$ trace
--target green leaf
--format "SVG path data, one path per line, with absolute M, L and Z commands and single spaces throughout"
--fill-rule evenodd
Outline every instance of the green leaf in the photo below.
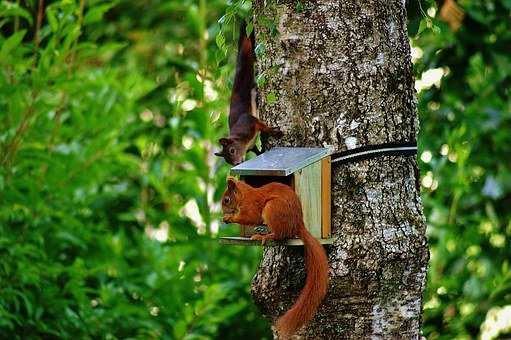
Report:
M 49 6 L 47 7 L 46 12 L 46 16 L 50 25 L 52 32 L 57 32 L 59 28 L 59 23 L 56 17 L 54 6 Z
M 253 31 L 253 23 L 251 22 L 249 22 L 246 27 L 246 32 L 247 36 L 250 36 Z
M 276 102 L 277 100 L 277 96 L 275 92 L 273 91 L 272 91 L 267 94 L 266 99 L 269 104 L 272 104 Z
M 29 24 L 32 25 L 33 21 L 31 14 L 17 3 L 7 1 L 3 1 L 1 2 L 0 3 L 0 17 L 20 17 L 28 21 Z
M 225 56 L 227 53 L 227 48 L 225 44 L 225 37 L 222 31 L 220 30 L 216 36 L 216 38 L 215 40 L 217 45 L 220 49 L 220 50 L 224 52 Z
M 0 50 L 0 61 L 4 60 L 8 57 L 11 52 L 19 46 L 23 39 L 26 33 L 26 30 L 20 30 L 12 35 L 6 40 L 3 43 Z
M 103 18 L 104 14 L 117 4 L 116 2 L 110 2 L 112 3 L 98 5 L 88 10 L 85 15 L 83 21 L 85 25 L 87 25 L 93 23 L 98 22 Z
M 256 77 L 256 82 L 258 87 L 261 88 L 265 85 L 267 81 L 265 73 L 264 72 L 259 74 Z
M 420 21 L 418 29 L 416 33 L 416 34 L 420 34 L 424 31 L 427 30 L 428 26 L 428 22 L 430 22 L 430 19 L 428 18 L 421 18 Z
M 304 8 L 302 2 L 298 0 L 296 3 L 295 7 L 295 11 L 298 13 L 304 12 L 303 11 Z

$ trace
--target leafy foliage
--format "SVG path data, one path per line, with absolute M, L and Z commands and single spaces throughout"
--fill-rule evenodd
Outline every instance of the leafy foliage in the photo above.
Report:
M 425 321 L 424 332 L 428 339 L 445 338 L 471 339 L 480 334 L 480 327 L 492 308 L 511 304 L 511 273 L 509 269 L 511 228 L 511 211 L 509 207 L 511 196 L 511 166 L 509 154 L 511 119 L 511 48 L 510 2 L 497 0 L 481 2 L 473 1 L 458 1 L 466 15 L 459 30 L 453 31 L 439 16 L 434 7 L 428 9 L 428 17 L 423 20 L 418 34 L 412 42 L 417 60 L 415 64 L 418 79 L 419 107 L 422 128 L 419 138 L 422 162 L 421 166 L 423 193 L 431 252 L 429 279 L 425 301 Z
M 270 338 L 269 327 L 253 306 L 249 295 L 250 281 L 260 256 L 259 248 L 219 247 L 215 239 L 219 226 L 219 200 L 228 168 L 212 156 L 216 139 L 226 132 L 226 113 L 234 59 L 232 44 L 236 41 L 236 18 L 249 14 L 250 1 L 195 0 L 91 1 L 48 1 L 38 21 L 39 1 L 0 2 L 0 258 L 0 338 L 86 338 L 253 339 Z M 428 288 L 425 299 L 424 334 L 429 338 L 472 338 L 481 333 L 481 325 L 498 307 L 511 304 L 511 275 L 509 270 L 511 223 L 509 206 L 511 191 L 509 152 L 511 115 L 510 2 L 505 0 L 480 2 L 458 1 L 466 14 L 460 30 L 453 31 L 440 19 L 433 3 L 418 3 L 410 17 L 422 129 L 419 135 L 423 191 L 431 250 Z M 307 3 L 296 1 L 297 12 Z M 257 50 L 263 54 L 264 43 Z
M 37 28 L 38 1 L 23 6 L 3 1 L 0 8 L 2 36 L 0 42 L 0 238 L 0 337 L 16 338 L 50 337 L 69 338 L 153 338 L 204 339 L 223 334 L 223 339 L 260 338 L 268 335 L 268 324 L 258 316 L 249 296 L 250 280 L 260 255 L 259 250 L 220 247 L 211 235 L 218 227 L 218 201 L 227 171 L 213 156 L 213 142 L 225 131 L 224 114 L 227 108 L 228 84 L 232 68 L 232 62 L 217 65 L 217 47 L 212 40 L 220 27 L 216 22 L 226 7 L 221 1 L 178 1 L 113 2 L 55 1 L 45 6 L 42 24 Z

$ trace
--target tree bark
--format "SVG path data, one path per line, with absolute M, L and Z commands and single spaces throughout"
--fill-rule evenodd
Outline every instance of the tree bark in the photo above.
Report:
M 272 126 L 278 125 L 285 135 L 281 140 L 265 141 L 266 146 L 332 146 L 336 151 L 389 142 L 414 141 L 419 131 L 409 43 L 406 32 L 406 17 L 404 1 L 349 0 L 345 1 L 273 1 L 255 0 L 253 4 L 257 41 L 265 47 L 258 57 L 258 72 L 260 79 L 259 109 L 261 118 Z M 418 171 L 415 157 L 385 156 L 332 167 L 332 223 L 334 243 L 327 247 L 330 267 L 330 283 L 328 293 L 315 318 L 297 337 L 306 339 L 363 339 L 420 338 L 422 296 L 425 285 L 428 254 L 425 226 L 418 186 Z M 303 250 L 290 247 L 266 247 L 261 264 L 252 284 L 252 295 L 264 314 L 274 320 L 291 306 L 303 286 L 305 278 Z

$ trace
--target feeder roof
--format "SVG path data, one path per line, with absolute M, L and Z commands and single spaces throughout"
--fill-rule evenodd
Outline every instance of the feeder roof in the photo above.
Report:
M 287 176 L 316 162 L 329 155 L 331 151 L 327 148 L 284 147 L 276 147 L 250 160 L 244 162 L 232 168 L 231 169 L 231 174 L 238 175 L 261 176 Z

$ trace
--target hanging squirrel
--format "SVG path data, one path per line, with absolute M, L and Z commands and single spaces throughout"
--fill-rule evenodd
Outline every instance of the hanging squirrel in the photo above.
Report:
M 257 92 L 254 76 L 255 50 L 255 38 L 253 30 L 249 38 L 246 34 L 246 23 L 243 21 L 240 31 L 238 46 L 238 55 L 235 75 L 231 98 L 229 117 L 229 123 L 230 135 L 226 138 L 220 138 L 219 142 L 222 146 L 222 151 L 214 154 L 223 158 L 230 164 L 236 165 L 244 161 L 245 156 L 248 151 L 253 151 L 259 156 L 260 152 L 255 145 L 255 141 L 259 131 L 277 137 L 282 136 L 282 132 L 276 127 L 270 127 L 256 117 L 257 113 L 256 104 L 256 96 Z
M 251 239 L 260 240 L 263 244 L 269 240 L 283 240 L 298 236 L 304 242 L 305 256 L 305 263 L 307 274 L 305 285 L 294 305 L 282 316 L 276 321 L 276 327 L 280 337 L 286 339 L 296 332 L 302 326 L 312 319 L 316 310 L 326 294 L 328 283 L 328 261 L 324 248 L 307 230 L 304 226 L 302 208 L 298 197 L 292 188 L 286 185 L 275 182 L 267 184 L 259 188 L 255 188 L 243 182 L 229 176 L 227 188 L 222 197 L 223 220 L 227 223 L 236 223 L 247 226 L 252 226 L 264 224 L 271 228 L 271 233 L 263 235 L 259 234 L 252 235 Z

